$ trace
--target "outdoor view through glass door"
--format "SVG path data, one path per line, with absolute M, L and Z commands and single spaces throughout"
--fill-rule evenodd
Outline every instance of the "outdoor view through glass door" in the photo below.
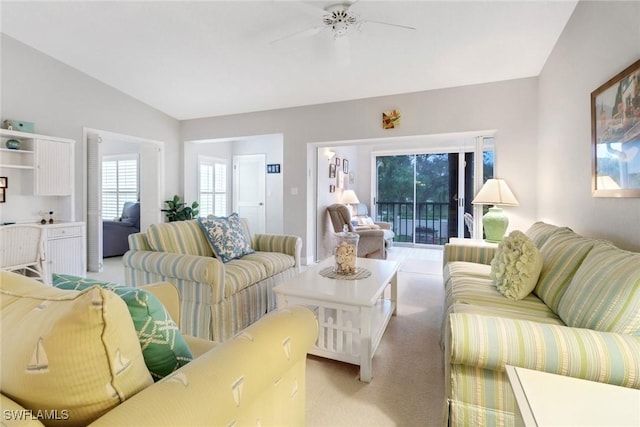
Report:
M 442 245 L 448 242 L 450 237 L 472 237 L 469 228 L 465 226 L 464 215 L 475 212 L 471 203 L 474 195 L 474 147 L 467 150 L 463 147 L 455 152 L 387 155 L 375 155 L 376 174 L 375 211 L 376 220 L 391 223 L 395 236 L 394 241 L 400 243 L 432 244 Z M 493 175 L 493 138 L 480 138 L 480 148 L 482 155 L 482 182 Z

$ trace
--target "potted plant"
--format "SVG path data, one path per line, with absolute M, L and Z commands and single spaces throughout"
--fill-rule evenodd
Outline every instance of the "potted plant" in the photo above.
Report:
M 174 195 L 173 199 L 165 201 L 169 209 L 162 209 L 161 211 L 166 213 L 166 216 L 169 222 L 189 220 L 197 217 L 199 212 L 198 208 L 199 206 L 198 202 L 194 201 L 189 207 L 184 203 L 180 201 L 180 197 L 178 195 Z

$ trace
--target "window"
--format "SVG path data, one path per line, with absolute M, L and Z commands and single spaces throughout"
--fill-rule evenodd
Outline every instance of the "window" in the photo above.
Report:
M 138 193 L 139 189 L 138 182 L 138 156 L 134 154 L 130 155 L 104 156 L 102 163 L 102 220 L 112 220 L 120 216 L 125 202 L 130 201 L 134 202 L 138 200 Z
M 209 215 L 224 216 L 227 214 L 227 162 L 226 160 L 203 156 L 198 156 L 198 187 L 199 215 L 205 217 Z

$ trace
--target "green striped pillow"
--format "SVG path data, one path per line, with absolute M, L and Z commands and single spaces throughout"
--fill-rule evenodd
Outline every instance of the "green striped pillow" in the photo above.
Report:
M 542 222 L 543 221 L 539 221 L 531 225 L 531 226 L 525 233 L 534 243 L 540 249 L 546 241 L 553 235 L 557 233 L 571 232 L 571 229 L 567 227 L 560 227 Z
M 572 231 L 565 231 L 550 236 L 540 249 L 543 261 L 543 266 L 534 293 L 550 307 L 557 314 L 558 305 L 569 283 L 596 241 L 582 237 Z
M 559 304 L 558 314 L 567 325 L 575 327 L 640 336 L 640 253 L 627 252 L 607 243 L 598 243 L 585 259 L 573 278 Z

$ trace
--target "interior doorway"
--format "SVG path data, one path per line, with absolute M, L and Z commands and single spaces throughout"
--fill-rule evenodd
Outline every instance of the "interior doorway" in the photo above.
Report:
M 468 165 L 470 161 L 469 153 L 473 153 L 471 159 L 475 159 L 478 155 L 484 158 L 484 151 L 489 152 L 493 161 L 495 129 L 424 135 L 420 135 L 340 141 L 307 142 L 307 163 L 309 170 L 307 185 L 308 200 L 307 209 L 307 221 L 309 225 L 306 236 L 308 244 L 304 257 L 309 262 L 321 260 L 332 254 L 326 248 L 332 242 L 327 242 L 326 217 L 326 208 L 329 204 L 340 202 L 339 192 L 332 193 L 327 173 L 327 164 L 331 162 L 329 152 L 337 157 L 347 150 L 353 150 L 349 156 L 359 160 L 349 166 L 355 183 L 352 187 L 356 192 L 360 201 L 368 205 L 370 216 L 376 220 L 380 219 L 375 211 L 376 201 L 376 156 L 400 154 L 427 153 L 467 153 L 461 156 Z M 451 205 L 463 204 L 472 213 L 474 224 L 474 232 L 482 236 L 482 207 L 469 204 L 486 178 L 483 168 L 473 168 L 465 167 L 457 172 L 473 176 L 473 184 L 466 187 L 463 192 L 458 188 L 457 199 Z M 464 215 L 452 222 L 448 227 L 463 227 L 465 237 L 468 230 L 464 224 Z M 471 179 L 467 176 L 457 176 L 458 182 Z
M 264 233 L 266 220 L 265 215 L 265 189 L 266 156 L 263 154 L 254 154 L 252 155 L 239 155 L 233 156 L 233 210 L 239 214 L 239 216 L 248 220 L 250 230 L 255 233 Z
M 84 128 L 84 135 L 85 144 L 87 151 L 85 172 L 86 204 L 85 203 L 87 231 L 87 266 L 89 271 L 98 272 L 102 270 L 103 263 L 102 206 L 102 158 L 105 153 L 114 154 L 113 147 L 118 146 L 119 154 L 136 153 L 139 159 L 139 175 L 145 179 L 139 179 L 140 229 L 145 231 L 151 224 L 162 222 L 162 197 L 164 193 L 164 142 L 149 140 L 102 130 Z

